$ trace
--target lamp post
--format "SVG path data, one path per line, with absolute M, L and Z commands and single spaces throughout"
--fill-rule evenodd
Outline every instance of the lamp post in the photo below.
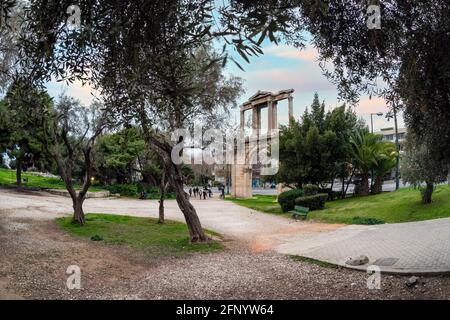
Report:
M 372 113 L 370 114 L 371 120 L 371 131 L 372 135 L 374 131 L 373 128 L 373 115 L 379 116 L 379 117 L 383 116 L 383 113 L 381 112 L 377 112 L 379 113 Z M 370 185 L 371 193 L 373 188 L 373 183 L 374 173 L 372 169 L 371 172 L 371 180 Z
M 400 105 L 394 104 L 392 112 L 387 114 L 386 117 L 388 121 L 392 118 L 394 118 L 395 136 L 395 142 L 397 155 L 396 158 L 396 169 L 395 176 L 396 186 L 396 190 L 398 190 L 400 186 L 399 173 L 400 153 L 400 149 L 398 133 L 397 111 L 397 109 Z
M 373 115 L 376 115 L 380 117 L 384 115 L 383 114 L 382 112 L 377 112 L 379 113 L 372 113 L 370 114 L 371 120 L 371 133 L 373 133 Z

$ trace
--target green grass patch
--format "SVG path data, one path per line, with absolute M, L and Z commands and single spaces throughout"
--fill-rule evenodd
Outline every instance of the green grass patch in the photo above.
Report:
M 27 179 L 27 182 L 22 182 L 22 186 L 25 188 L 53 189 L 66 189 L 65 185 L 61 178 L 43 177 L 37 175 L 30 172 L 22 172 L 22 179 Z M 13 187 L 17 187 L 16 180 L 16 171 L 2 168 L 0 168 L 0 186 Z M 105 190 L 101 188 L 96 186 L 91 186 L 89 189 L 90 192 L 98 192 Z M 75 183 L 75 188 L 80 188 L 80 186 Z
M 311 258 L 295 255 L 290 255 L 291 259 L 295 261 L 299 261 L 317 265 L 324 268 L 329 268 L 336 269 L 340 266 L 338 266 L 334 264 L 323 261 L 318 260 Z
M 388 192 L 377 195 L 344 199 L 326 203 L 324 210 L 314 211 L 308 214 L 308 219 L 331 223 L 359 224 L 390 223 L 397 223 L 427 220 L 450 217 L 450 186 L 446 185 L 438 185 L 433 195 L 433 202 L 428 205 L 424 205 L 421 201 L 420 191 L 412 188 L 407 188 L 392 192 Z
M 418 221 L 450 217 L 450 186 L 446 185 L 438 185 L 433 194 L 433 202 L 428 205 L 422 204 L 420 191 L 412 188 L 404 188 L 394 192 L 388 192 L 377 195 L 373 195 L 365 197 L 354 197 L 325 203 L 325 209 L 309 212 L 307 219 L 330 223 L 357 224 L 369 224 L 396 223 Z M 247 199 L 225 198 L 228 200 L 242 206 L 262 212 L 290 217 L 290 213 L 282 213 L 281 209 L 276 200 L 276 196 L 272 195 L 255 195 L 252 199 Z
M 353 224 L 366 225 L 371 225 L 384 224 L 385 222 L 384 220 L 373 218 L 365 217 L 361 217 L 357 216 L 352 218 L 352 222 Z
M 272 195 L 255 195 L 250 199 L 246 199 L 234 198 L 227 196 L 225 200 L 231 201 L 237 204 L 248 208 L 267 213 L 279 215 L 288 215 L 282 212 L 281 208 L 277 201 L 277 197 Z
M 193 244 L 189 243 L 188 230 L 185 224 L 169 220 L 162 224 L 157 224 L 158 219 L 116 215 L 98 214 L 88 214 L 86 217 L 86 224 L 83 226 L 73 223 L 71 217 L 65 217 L 56 219 L 57 224 L 64 230 L 73 235 L 95 241 L 101 241 L 107 244 L 114 245 L 126 245 L 132 248 L 143 251 L 152 256 L 181 256 L 188 253 L 199 252 L 213 252 L 223 249 L 222 244 L 215 240 L 205 244 Z M 211 235 L 216 235 L 218 234 L 208 231 L 206 232 Z

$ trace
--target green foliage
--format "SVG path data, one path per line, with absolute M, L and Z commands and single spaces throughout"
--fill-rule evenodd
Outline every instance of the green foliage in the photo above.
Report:
M 396 223 L 418 221 L 450 217 L 450 185 L 438 185 L 434 193 L 434 202 L 428 205 L 423 205 L 417 196 L 417 191 L 411 188 L 400 189 L 394 192 L 388 192 L 368 197 L 354 197 L 338 200 L 331 202 L 326 202 L 324 209 L 311 212 L 308 215 L 308 220 L 313 220 L 328 223 L 354 224 L 353 217 L 367 218 L 371 218 L 385 221 L 387 223 Z M 283 213 L 278 205 L 276 205 L 277 197 L 268 195 L 257 195 L 250 199 L 240 199 L 226 198 L 239 205 L 270 214 L 283 215 L 287 218 L 291 218 L 290 214 Z
M 119 194 L 126 197 L 132 197 L 136 198 L 139 197 L 141 191 L 147 192 L 147 199 L 160 199 L 160 191 L 158 187 L 157 187 L 142 183 L 134 183 L 132 184 L 117 184 L 107 185 L 103 187 L 108 190 L 113 194 Z M 177 196 L 172 192 L 166 192 L 165 197 L 167 199 L 173 199 Z
M 318 191 L 318 193 L 324 193 L 328 194 L 327 202 L 328 201 L 334 201 L 334 200 L 342 198 L 342 191 L 335 191 L 330 188 L 319 188 Z
M 385 224 L 385 221 L 380 219 L 374 218 L 357 216 L 352 218 L 352 222 L 353 224 L 364 225 L 370 225 Z
M 316 195 L 319 191 L 319 187 L 317 185 L 313 185 L 309 184 L 303 187 L 304 195 L 307 196 Z
M 96 166 L 97 176 L 105 181 L 109 181 L 115 178 L 119 183 L 126 181 L 134 171 L 134 163 L 137 161 L 138 157 L 145 158 L 145 143 L 142 137 L 142 133 L 135 127 L 130 127 L 113 134 L 105 135 L 99 138 L 95 147 Z
M 227 197 L 224 199 L 232 202 L 242 206 L 262 212 L 274 214 L 282 214 L 283 212 L 277 200 L 277 196 L 265 195 L 255 195 L 250 199 L 244 199 Z
M 380 6 L 382 14 L 382 26 L 380 30 L 368 30 L 366 24 L 368 16 L 363 13 L 367 6 L 360 1 L 350 2 L 345 6 L 338 1 L 318 1 L 328 7 L 324 11 L 317 9 L 317 1 L 303 1 L 301 5 L 306 18 L 304 26 L 311 32 L 314 45 L 319 48 L 320 60 L 332 66 L 326 74 L 337 86 L 341 97 L 356 102 L 360 92 L 379 95 L 386 99 L 391 107 L 402 108 L 409 134 L 414 133 L 418 139 L 420 146 L 426 148 L 431 162 L 450 164 L 450 107 L 450 98 L 448 94 L 450 85 L 450 60 L 448 56 L 450 49 L 450 35 L 448 28 L 450 17 L 450 2 L 438 0 L 428 1 L 396 2 L 372 1 Z M 386 79 L 386 86 L 382 88 L 376 85 L 379 79 Z
M 222 249 L 222 245 L 216 241 L 205 244 L 189 244 L 188 230 L 186 225 L 178 222 L 165 220 L 165 224 L 158 224 L 158 219 L 115 215 L 99 214 L 86 214 L 86 225 L 82 226 L 72 223 L 72 217 L 66 217 L 55 219 L 60 228 L 75 236 L 97 241 L 102 239 L 105 244 L 114 245 L 125 245 L 137 250 L 143 251 L 150 256 L 182 256 L 192 252 L 214 252 Z
M 351 154 L 354 166 L 358 171 L 362 178 L 361 185 L 356 186 L 355 193 L 359 195 L 367 195 L 369 192 L 369 188 L 368 177 L 372 170 L 376 173 L 377 183 L 373 193 L 379 193 L 381 192 L 383 176 L 396 166 L 397 152 L 394 143 L 382 141 L 382 136 L 370 133 L 369 133 L 367 129 L 360 129 L 355 131 L 354 131 L 350 139 L 351 147 Z
M 10 85 L 4 100 L 0 100 L 0 152 L 6 151 L 9 156 L 16 159 L 16 165 L 20 170 L 35 166 L 40 168 L 49 167 L 49 158 L 43 142 L 44 132 L 42 124 L 53 107 L 53 102 L 49 95 L 44 91 L 31 86 L 23 81 L 17 80 Z M 32 154 L 32 158 L 25 160 L 25 154 Z
M 94 235 L 90 238 L 92 241 L 102 241 L 103 239 L 102 237 L 96 234 Z
M 4 160 L 4 156 L 1 152 L 0 150 L 0 168 L 5 168 L 5 169 L 7 168 L 5 158 Z
M 121 196 L 136 197 L 138 196 L 137 184 L 111 184 L 113 185 L 108 185 L 104 187 L 108 190 L 113 194 L 120 194 Z
M 319 210 L 323 209 L 325 205 L 325 203 L 328 197 L 328 194 L 316 194 L 312 195 L 295 198 L 295 205 L 306 207 L 310 209 L 310 211 Z
M 407 138 L 405 146 L 405 151 L 401 159 L 401 173 L 403 181 L 411 184 L 416 187 L 420 187 L 424 182 L 433 183 L 437 183 L 444 182 L 447 178 L 449 170 L 449 166 L 447 162 L 433 157 L 428 147 L 420 141 L 416 135 L 410 134 Z
M 294 185 L 298 188 L 302 188 L 304 184 L 312 184 L 317 185 L 329 182 L 337 177 L 345 177 L 349 175 L 348 165 L 351 161 L 349 136 L 352 132 L 361 126 L 352 110 L 347 108 L 343 105 L 325 114 L 324 109 L 324 104 L 320 102 L 316 93 L 310 112 L 306 110 L 301 121 L 291 121 L 290 126 L 282 128 L 280 138 L 280 166 L 276 181 L 290 185 Z
M 300 189 L 292 189 L 294 190 L 290 190 L 280 193 L 278 196 L 278 203 L 279 203 L 281 207 L 283 212 L 287 212 L 294 209 L 295 203 L 295 199 L 299 197 L 303 196 L 304 192 Z
M 402 180 L 421 190 L 422 201 L 427 204 L 431 202 L 435 184 L 443 182 L 447 180 L 449 175 L 450 165 L 447 161 L 442 159 L 442 157 L 434 157 L 432 152 L 425 142 L 424 144 L 419 136 L 418 136 L 412 132 L 408 135 L 405 147 L 405 152 L 402 157 L 401 166 Z
M 65 185 L 61 178 L 45 177 L 40 176 L 31 172 L 22 172 L 22 178 L 28 181 L 23 183 L 23 186 L 27 188 L 44 189 L 66 189 Z M 0 168 L 0 185 L 10 187 L 16 187 L 16 178 L 15 171 L 6 169 Z M 89 189 L 90 192 L 95 192 L 104 191 L 104 189 L 100 186 L 91 186 Z M 74 186 L 77 189 L 81 188 L 79 184 L 75 183 Z

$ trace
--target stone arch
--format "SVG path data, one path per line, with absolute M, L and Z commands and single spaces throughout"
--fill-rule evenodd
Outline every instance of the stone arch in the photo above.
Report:
M 268 107 L 268 124 L 267 128 L 268 132 L 274 129 L 278 129 L 277 110 L 277 103 L 282 100 L 288 99 L 289 115 L 289 119 L 293 119 L 293 99 L 292 95 L 294 91 L 293 89 L 283 90 L 275 93 L 264 91 L 259 91 L 240 107 L 240 127 L 243 133 L 244 127 L 244 112 L 248 110 L 252 110 L 252 133 L 248 140 L 245 140 L 245 163 L 234 162 L 232 166 L 232 196 L 239 198 L 252 198 L 252 180 L 254 169 L 253 163 L 257 163 L 259 152 L 258 144 L 252 146 L 252 141 L 259 138 L 261 127 L 261 109 Z M 235 155 L 235 161 L 237 156 Z

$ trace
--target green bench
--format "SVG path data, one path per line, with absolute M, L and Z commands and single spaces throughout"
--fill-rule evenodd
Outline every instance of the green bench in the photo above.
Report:
M 301 206 L 295 206 L 294 210 L 289 211 L 289 213 L 291 213 L 293 218 L 297 220 L 297 219 L 301 218 L 303 220 L 307 218 L 307 215 L 309 211 L 309 208 Z

